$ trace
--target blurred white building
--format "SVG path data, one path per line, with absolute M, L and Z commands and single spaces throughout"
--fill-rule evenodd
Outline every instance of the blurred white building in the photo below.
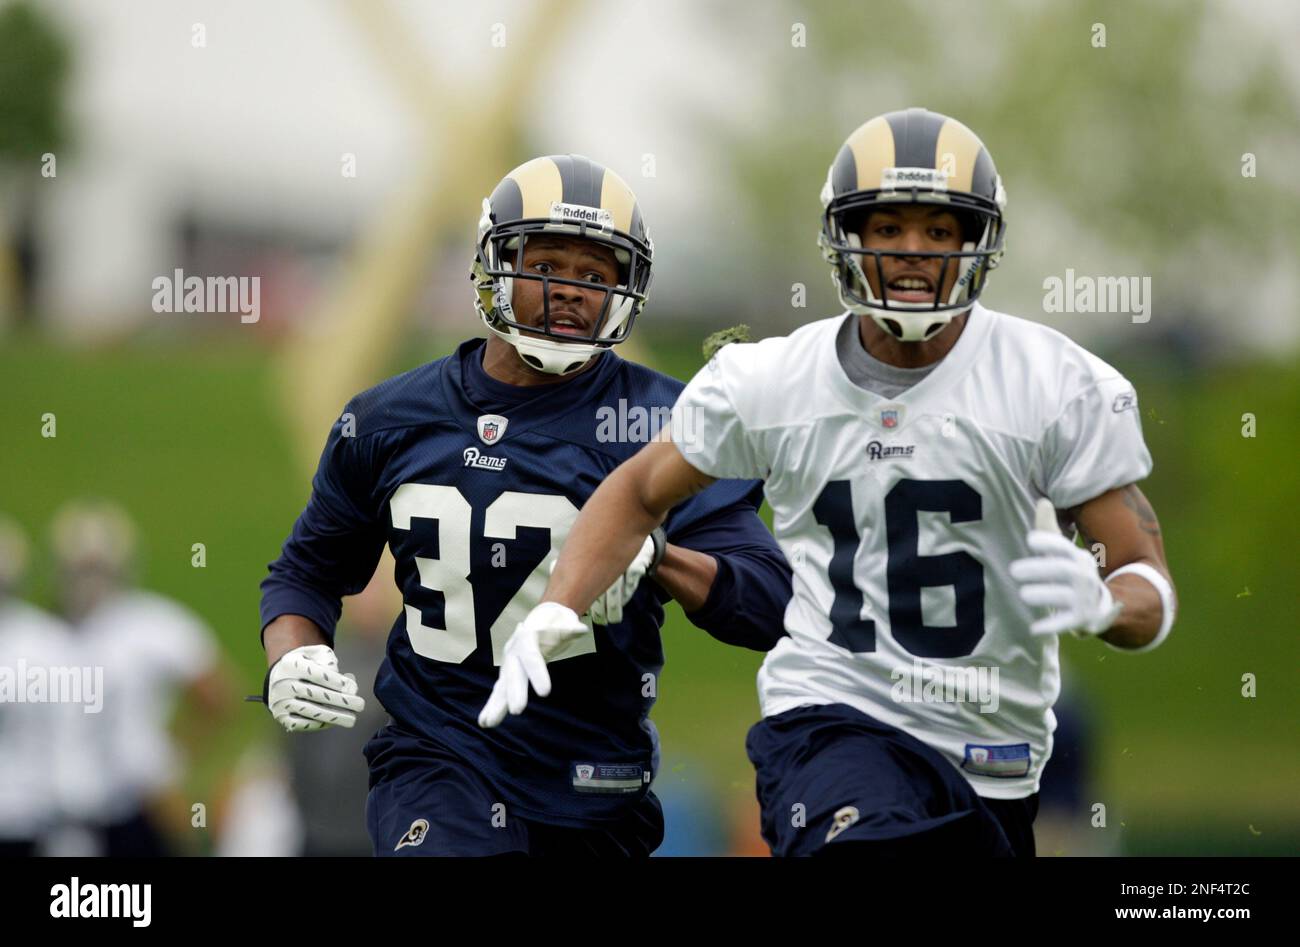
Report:
M 196 317 L 153 313 L 151 281 L 180 267 L 263 275 L 263 306 L 306 317 L 338 254 L 417 163 L 438 159 L 421 151 L 418 115 L 404 100 L 383 35 L 384 23 L 429 53 L 429 86 L 451 106 L 472 108 L 504 59 L 529 44 L 531 18 L 543 5 L 510 0 L 485 5 L 468 3 L 148 0 L 109 5 L 93 0 L 50 0 L 47 5 L 75 44 L 72 104 L 75 149 L 59 157 L 57 178 L 40 180 L 42 260 L 36 308 L 51 324 L 80 339 L 103 329 L 182 324 Z M 764 113 L 767 84 L 780 77 L 765 65 L 786 51 L 799 6 L 735 6 L 736 15 L 762 18 L 771 47 L 737 42 L 727 17 L 680 0 L 584 4 L 536 83 L 518 90 L 528 115 L 527 141 L 537 150 L 582 152 L 619 171 L 637 191 L 657 244 L 654 309 L 697 313 L 704 332 L 735 320 L 736 312 L 772 332 L 829 314 L 747 296 L 745 216 L 763 209 L 738 210 L 716 153 L 700 134 L 702 121 L 742 125 Z M 990 305 L 1052 323 L 1042 309 L 1041 274 L 1063 273 L 1065 259 L 1079 272 L 1126 273 L 1134 267 L 1094 237 L 1089 241 L 1022 182 L 1009 182 L 1014 218 L 1006 264 L 991 292 Z M 1300 340 L 1295 269 L 1285 252 L 1253 284 L 1249 304 L 1232 315 L 1256 347 L 1292 349 Z M 480 195 L 465 195 L 466 218 L 448 224 L 456 244 L 430 249 L 431 291 L 419 309 L 449 326 L 473 324 L 465 275 Z M 978 60 L 984 77 L 995 76 L 1001 34 L 996 17 L 972 19 L 949 0 L 939 0 L 933 23 L 962 22 L 964 32 L 951 36 L 955 72 Z M 1300 6 L 1281 0 L 1258 0 L 1209 14 L 1222 29 L 1276 37 L 1300 35 Z M 789 199 L 808 209 L 808 229 L 789 235 L 792 255 L 820 300 L 832 298 L 815 247 L 818 181 L 806 181 Z M 830 89 L 807 107 L 854 115 L 855 89 Z M 1187 280 L 1195 280 L 1212 248 L 1189 248 Z M 1214 308 L 1240 302 L 1225 278 Z M 1300 90 L 1300 61 L 1290 58 L 1288 78 Z M 1156 286 L 1166 305 L 1183 286 Z M 355 156 L 356 177 L 341 173 L 346 154 Z M 425 64 L 401 61 L 409 82 Z M 1094 327 L 1075 320 L 1070 334 L 1085 337 Z M 1226 81 L 1232 70 L 1207 59 L 1207 66 Z M 1006 16 L 1041 0 L 1006 3 Z M 863 34 L 864 53 L 886 39 Z M 828 164 L 840 142 L 826 141 Z M 462 148 L 465 142 L 445 141 L 439 150 Z M 885 75 L 872 93 L 893 88 Z M 910 99 L 901 84 L 889 98 Z M 802 54 L 817 56 L 818 36 Z

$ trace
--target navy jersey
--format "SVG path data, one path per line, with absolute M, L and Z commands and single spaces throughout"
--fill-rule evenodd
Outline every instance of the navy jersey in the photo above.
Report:
M 670 409 L 683 384 L 607 351 L 592 368 L 570 379 L 529 388 L 494 381 L 482 368 L 483 339 L 463 343 L 456 353 L 386 381 L 353 399 L 329 434 L 308 504 L 262 585 L 262 627 L 281 614 L 301 614 L 319 625 L 331 641 L 343 597 L 366 586 L 386 542 L 392 551 L 405 608 L 394 624 L 374 691 L 402 732 L 465 760 L 488 779 L 505 804 L 526 817 L 574 827 L 614 820 L 645 795 L 658 762 L 658 740 L 649 716 L 664 658 L 659 634 L 667 593 L 650 579 L 641 584 L 617 625 L 598 626 L 549 666 L 554 686 L 549 698 L 531 698 L 527 713 L 488 731 L 477 727 L 477 716 L 495 682 L 505 642 L 543 594 L 552 562 L 580 508 L 606 475 L 643 445 L 648 409 Z M 784 634 L 783 615 L 791 594 L 789 565 L 756 512 L 763 496 L 759 481 L 721 480 L 671 511 L 665 525 L 670 543 L 714 555 L 719 569 L 705 605 L 687 617 L 720 640 L 766 651 Z M 371 785 L 385 777 L 386 753 L 372 754 Z

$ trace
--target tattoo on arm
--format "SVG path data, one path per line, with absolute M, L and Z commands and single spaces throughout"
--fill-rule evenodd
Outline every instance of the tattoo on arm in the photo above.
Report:
M 1121 501 L 1137 516 L 1139 528 L 1144 532 L 1153 536 L 1160 536 L 1160 531 L 1155 512 L 1140 491 L 1135 485 L 1131 484 L 1124 488 Z

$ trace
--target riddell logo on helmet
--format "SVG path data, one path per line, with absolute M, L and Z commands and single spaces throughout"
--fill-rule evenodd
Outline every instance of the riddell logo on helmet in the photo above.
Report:
M 882 170 L 881 190 L 896 190 L 901 187 L 923 187 L 939 190 L 947 190 L 947 174 L 943 169 L 904 167 L 887 167 Z
M 557 201 L 552 203 L 550 210 L 550 217 L 552 221 L 563 223 L 576 223 L 583 222 L 594 225 L 603 230 L 610 230 L 613 226 L 613 215 L 609 210 L 578 205 L 573 205 Z

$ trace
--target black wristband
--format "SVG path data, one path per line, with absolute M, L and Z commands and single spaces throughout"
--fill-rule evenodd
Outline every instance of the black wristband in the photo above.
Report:
M 646 574 L 650 576 L 654 575 L 665 554 L 667 543 L 666 532 L 662 526 L 658 526 L 651 532 L 650 537 L 654 544 L 654 553 Z

